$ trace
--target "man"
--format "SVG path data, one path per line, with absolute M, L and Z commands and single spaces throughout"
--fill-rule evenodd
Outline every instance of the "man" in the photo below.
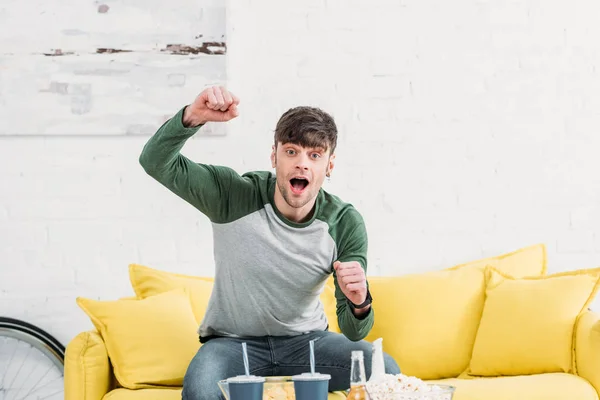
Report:
M 293 375 L 309 371 L 309 340 L 315 340 L 316 371 L 331 375 L 330 390 L 343 390 L 349 387 L 351 350 L 364 350 L 367 378 L 370 374 L 371 345 L 364 340 L 375 320 L 366 277 L 367 234 L 362 217 L 351 205 L 324 191 L 321 186 L 334 168 L 337 128 L 332 117 L 318 108 L 296 107 L 283 114 L 277 124 L 271 160 L 275 172 L 250 172 L 240 176 L 230 168 L 196 163 L 179 153 L 186 141 L 207 122 L 226 122 L 238 116 L 239 98 L 221 86 L 206 89 L 160 128 L 144 147 L 139 161 L 147 173 L 208 217 L 212 223 L 216 269 L 214 287 L 205 316 L 199 327 L 200 340 L 203 344 L 189 366 L 184 380 L 183 400 L 213 400 L 221 397 L 217 381 L 245 373 L 241 343 L 246 341 L 252 374 L 262 376 Z M 334 273 L 338 323 L 343 334 L 328 332 L 328 322 L 319 298 L 327 278 Z M 395 374 L 400 372 L 394 360 L 386 355 L 386 372 Z

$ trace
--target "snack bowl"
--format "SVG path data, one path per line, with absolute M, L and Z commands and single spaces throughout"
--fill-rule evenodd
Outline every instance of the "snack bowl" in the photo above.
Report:
M 263 393 L 263 400 L 295 400 L 294 383 L 292 380 L 291 376 L 270 376 L 265 378 Z M 225 380 L 220 380 L 218 385 L 226 400 L 229 400 L 229 383 Z
M 371 400 L 452 400 L 455 390 L 455 386 L 436 384 L 434 385 L 430 384 L 425 386 L 425 390 L 419 391 L 387 391 L 383 389 L 379 390 L 367 387 L 367 392 Z

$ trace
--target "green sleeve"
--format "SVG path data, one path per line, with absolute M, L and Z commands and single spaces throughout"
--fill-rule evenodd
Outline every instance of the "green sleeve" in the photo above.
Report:
M 251 212 L 248 208 L 257 208 L 256 202 L 251 200 L 257 198 L 255 187 L 249 179 L 242 177 L 230 168 L 196 163 L 179 153 L 186 141 L 194 135 L 201 127 L 186 128 L 182 121 L 185 106 L 174 116 L 163 124 L 145 145 L 139 157 L 139 162 L 148 174 L 175 194 L 186 201 L 206 215 L 211 221 L 221 223 L 228 222 Z
M 339 223 L 336 243 L 338 248 L 338 254 L 337 261 L 343 262 L 358 261 L 367 274 L 367 257 L 368 241 L 366 229 L 364 222 L 358 211 L 352 209 L 344 214 L 344 218 Z M 338 319 L 338 324 L 342 333 L 352 341 L 358 341 L 364 339 L 368 334 L 372 328 L 374 321 L 374 312 L 372 304 L 367 314 L 359 318 L 354 315 L 351 308 L 347 304 L 347 300 L 340 288 L 338 284 L 336 274 L 334 269 L 334 279 L 336 303 L 336 311 Z

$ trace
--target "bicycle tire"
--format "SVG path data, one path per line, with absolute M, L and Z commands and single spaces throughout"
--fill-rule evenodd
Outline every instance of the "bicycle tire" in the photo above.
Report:
M 53 336 L 44 330 L 30 323 L 17 319 L 5 317 L 0 317 L 0 335 L 11 336 L 24 341 L 46 354 L 50 359 L 59 369 L 64 370 L 65 347 Z

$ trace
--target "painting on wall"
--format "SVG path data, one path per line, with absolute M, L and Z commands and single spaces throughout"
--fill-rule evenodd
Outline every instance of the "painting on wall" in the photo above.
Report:
M 0 136 L 149 136 L 184 105 L 189 103 L 208 85 L 226 85 L 226 0 L 130 0 L 76 1 L 56 0 L 47 2 L 9 2 L 5 5 L 0 4 Z M 214 124 L 201 130 L 198 135 L 221 136 L 226 134 L 224 124 Z

